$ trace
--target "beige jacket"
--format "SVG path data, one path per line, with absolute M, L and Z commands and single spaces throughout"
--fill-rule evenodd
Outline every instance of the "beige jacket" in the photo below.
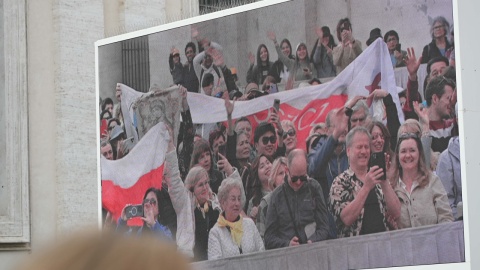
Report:
M 337 47 L 333 48 L 333 62 L 336 67 L 336 74 L 338 75 L 342 71 L 362 53 L 361 42 L 357 40 L 356 39 L 351 49 L 349 46 L 345 47 L 341 44 L 340 43 Z
M 428 184 L 423 188 L 418 186 L 414 187 L 412 194 L 408 195 L 407 191 L 403 188 L 399 179 L 394 189 L 401 203 L 401 215 L 398 222 L 397 222 L 399 229 L 412 227 L 416 227 L 454 221 L 452 213 L 445 190 L 439 178 L 435 175 L 431 174 Z

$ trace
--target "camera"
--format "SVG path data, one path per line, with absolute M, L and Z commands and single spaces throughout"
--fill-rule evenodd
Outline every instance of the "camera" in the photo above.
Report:
M 143 217 L 144 212 L 143 205 L 139 204 L 141 205 L 133 205 L 126 207 L 125 211 L 127 219 L 129 219 L 135 217 Z

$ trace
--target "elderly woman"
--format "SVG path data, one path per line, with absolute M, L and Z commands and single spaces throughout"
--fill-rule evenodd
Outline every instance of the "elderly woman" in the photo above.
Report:
M 425 161 L 422 144 L 419 137 L 413 133 L 405 133 L 400 136 L 397 144 L 396 153 L 396 176 L 397 182 L 394 189 L 401 203 L 401 214 L 397 222 L 398 228 L 403 228 L 416 227 L 454 221 L 448 200 L 447 195 L 442 183 L 436 175 L 432 174 Z
M 446 19 L 441 16 L 437 16 L 439 17 L 434 18 L 430 29 L 430 33 L 432 38 L 432 42 L 428 44 L 423 48 L 422 57 L 422 63 L 427 63 L 433 58 L 441 56 L 445 56 L 447 51 L 452 47 L 448 40 L 447 35 L 449 32 L 450 25 Z
M 317 72 L 313 64 L 311 63 L 305 43 L 298 43 L 296 50 L 296 58 L 292 59 L 288 57 L 283 54 L 279 45 L 276 39 L 276 36 L 274 32 L 269 32 L 267 37 L 274 42 L 278 57 L 282 62 L 289 70 L 289 75 L 288 79 L 296 81 L 309 80 L 317 76 Z
M 210 187 L 210 183 L 208 173 L 204 167 L 198 166 L 191 168 L 185 180 L 185 185 L 179 176 L 177 155 L 173 146 L 168 146 L 174 150 L 169 150 L 166 156 L 166 165 L 167 177 L 164 178 L 169 188 L 169 192 L 178 217 L 177 242 L 178 245 L 178 236 L 181 230 L 185 229 L 184 235 L 188 235 L 190 227 L 190 237 L 184 241 L 190 240 L 192 244 L 194 257 L 196 261 L 207 259 L 208 237 L 209 232 L 216 222 L 221 210 L 217 197 Z M 226 159 L 222 159 L 218 162 L 218 166 L 231 178 L 241 181 L 237 170 L 233 169 Z
M 249 57 L 250 66 L 248 70 L 246 79 L 247 83 L 255 82 L 258 85 L 262 85 L 273 63 L 269 61 L 269 53 L 267 48 L 264 44 L 260 44 L 257 49 L 256 62 L 255 66 L 255 56 L 250 52 L 248 57 Z
M 211 260 L 229 257 L 261 251 L 265 249 L 261 237 L 252 220 L 241 216 L 242 206 L 245 201 L 245 197 L 241 181 L 230 177 L 223 181 L 219 189 L 219 200 L 223 211 L 220 215 L 217 222 L 210 232 L 208 242 L 208 259 Z
M 283 141 L 285 145 L 286 149 L 285 157 L 286 155 L 287 157 L 291 150 L 296 149 L 297 147 L 297 138 L 295 126 L 291 120 L 283 120 L 281 123 L 283 131 Z
M 276 187 L 281 185 L 284 181 L 286 173 L 287 167 L 287 159 L 284 157 L 279 157 L 273 162 L 270 174 L 270 176 L 268 179 L 268 184 L 269 188 L 273 191 Z M 266 228 L 265 226 L 267 210 L 271 200 L 271 191 L 262 198 L 258 207 L 257 219 L 256 220 L 256 226 L 263 240 Z
M 219 170 L 215 169 L 213 164 L 214 160 L 209 143 L 206 140 L 202 139 L 195 142 L 194 145 L 192 157 L 190 167 L 190 169 L 196 166 L 201 166 L 207 171 L 209 179 L 209 184 L 213 192 L 218 192 L 218 188 L 220 184 L 223 179 L 223 174 Z

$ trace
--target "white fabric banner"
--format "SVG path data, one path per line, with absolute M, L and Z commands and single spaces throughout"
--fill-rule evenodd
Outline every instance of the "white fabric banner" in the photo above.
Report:
M 398 96 L 394 72 L 386 44 L 379 38 L 367 48 L 343 71 L 331 81 L 324 84 L 291 90 L 268 95 L 257 98 L 247 101 L 237 101 L 232 116 L 235 119 L 244 116 L 251 115 L 263 111 L 272 107 L 274 99 L 280 99 L 281 103 L 285 103 L 300 110 L 313 100 L 320 99 L 326 99 L 333 95 L 347 95 L 349 99 L 359 95 L 364 96 L 368 96 L 373 90 L 381 88 L 387 90 L 392 96 L 394 101 L 397 105 L 397 109 L 400 121 L 403 122 L 404 118 Z M 213 123 L 227 120 L 223 99 L 208 96 L 194 93 L 188 93 L 187 98 L 194 123 Z

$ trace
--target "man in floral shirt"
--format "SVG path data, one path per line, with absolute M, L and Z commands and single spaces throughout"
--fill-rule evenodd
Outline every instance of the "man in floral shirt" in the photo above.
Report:
M 347 154 L 350 166 L 347 170 L 336 177 L 330 190 L 329 203 L 329 209 L 334 217 L 337 228 L 337 238 L 346 237 L 381 232 L 389 229 L 387 219 L 394 225 L 394 221 L 400 216 L 400 203 L 392 188 L 387 180 L 379 180 L 383 174 L 383 170 L 377 166 L 368 167 L 370 155 L 371 136 L 366 128 L 360 127 L 356 127 L 347 134 L 346 141 Z

